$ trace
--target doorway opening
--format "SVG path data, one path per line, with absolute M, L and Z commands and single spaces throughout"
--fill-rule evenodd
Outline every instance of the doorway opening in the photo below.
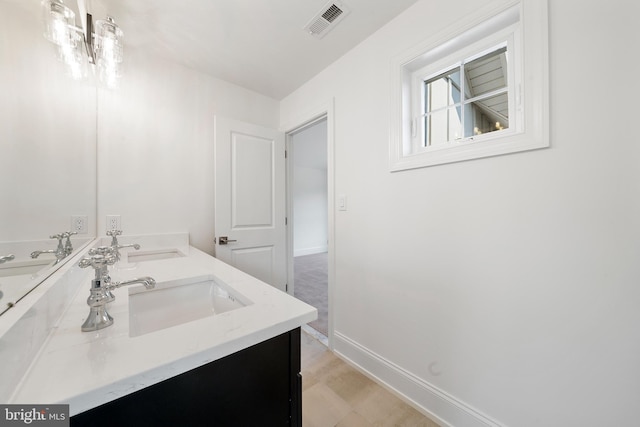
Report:
M 289 230 L 293 263 L 293 288 L 295 297 L 318 309 L 318 319 L 308 324 L 307 331 L 323 342 L 328 345 L 329 327 L 329 295 L 328 288 L 329 266 L 329 224 L 328 127 L 326 115 L 288 133 L 288 180 L 290 201 L 289 205 L 291 221 Z

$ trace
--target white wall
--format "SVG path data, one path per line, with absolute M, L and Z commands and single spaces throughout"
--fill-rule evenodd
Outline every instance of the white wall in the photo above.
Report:
M 361 364 L 431 411 L 458 426 L 479 425 L 481 420 L 512 426 L 623 426 L 636 424 L 635 404 L 640 400 L 639 280 L 640 274 L 640 150 L 634 134 L 639 67 L 631 60 L 640 5 L 630 1 L 588 2 L 573 0 L 550 1 L 551 149 L 389 174 L 388 170 L 389 64 L 392 57 L 415 45 L 477 8 L 479 0 L 421 1 L 280 103 L 265 97 L 128 48 L 125 77 L 119 92 L 99 92 L 98 233 L 103 234 L 106 214 L 121 214 L 125 234 L 143 234 L 189 230 L 194 246 L 211 253 L 213 234 L 213 115 L 218 114 L 270 127 L 290 122 L 309 107 L 309 99 L 335 98 L 335 193 L 349 196 L 348 211 L 336 213 L 336 276 L 333 301 L 336 349 Z M 38 209 L 59 208 L 49 198 L 38 199 L 39 181 L 23 192 L 44 203 Z M 43 180 L 62 169 L 62 165 L 38 170 Z M 91 198 L 84 179 L 67 181 Z M 5 97 L 16 77 L 13 73 L 8 81 L 1 79 Z M 64 145 L 64 124 L 55 140 Z M 32 86 L 36 94 L 44 87 Z
M 547 149 L 395 173 L 388 173 L 389 71 L 391 59 L 478 8 L 478 0 L 434 1 L 422 0 L 281 102 L 281 123 L 288 123 L 309 106 L 309 99 L 335 98 L 335 193 L 349 196 L 348 211 L 336 213 L 334 316 L 336 350 L 360 364 L 433 413 L 456 426 L 495 424 L 513 426 L 627 426 L 637 424 L 636 404 L 640 399 L 640 342 L 637 329 L 640 322 L 640 150 L 634 126 L 638 109 L 634 94 L 640 93 L 638 65 L 631 65 L 630 46 L 637 38 L 638 3 L 620 0 L 610 2 L 550 1 L 551 148 Z
M 214 221 L 214 116 L 219 115 L 274 128 L 278 126 L 278 101 L 269 98 L 131 48 L 127 49 L 125 76 L 118 91 L 99 90 L 98 99 L 99 117 L 98 124 L 99 192 L 98 207 L 98 234 L 104 234 L 106 215 L 121 215 L 121 226 L 125 234 L 150 234 L 189 231 L 192 246 L 213 254 Z
M 327 189 L 327 120 L 323 120 L 292 135 L 291 140 L 291 145 L 293 169 L 292 185 L 293 201 L 293 252 L 294 256 L 308 255 L 327 251 L 328 198 Z
M 75 81 L 67 76 L 63 63 L 57 60 L 55 46 L 43 37 L 42 11 L 39 0 L 25 0 L 20 2 L 0 1 L 0 242 L 46 240 L 47 248 L 40 242 L 30 250 L 55 248 L 57 242 L 48 240 L 50 235 L 68 231 L 71 226 L 71 215 L 87 215 L 90 219 L 88 236 L 95 235 L 95 137 L 96 114 L 95 107 L 95 89 L 91 80 Z

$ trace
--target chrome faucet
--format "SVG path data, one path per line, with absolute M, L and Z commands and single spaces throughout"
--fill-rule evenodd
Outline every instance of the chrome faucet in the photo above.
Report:
M 11 254 L 4 256 L 0 256 L 0 264 L 10 261 L 14 259 L 15 259 L 15 255 Z
M 114 256 L 114 252 L 112 248 L 108 246 L 100 246 L 95 248 L 91 248 L 88 252 L 88 256 L 100 255 L 104 257 Z M 108 265 L 111 265 L 117 261 L 117 258 L 113 263 L 107 264 L 103 266 L 96 267 L 96 279 L 99 276 L 104 283 L 111 283 L 111 278 L 108 269 Z M 115 300 L 115 296 L 108 287 L 103 290 L 103 291 L 108 300 L 107 299 L 107 303 L 111 302 Z M 83 267 L 82 265 L 79 266 Z
M 118 241 L 117 236 L 122 234 L 122 230 L 113 229 L 115 230 L 109 230 L 105 233 L 112 238 L 110 247 L 114 249 L 114 253 L 118 262 L 121 256 L 119 250 L 123 248 L 127 248 L 131 247 L 136 250 L 140 250 L 140 245 L 135 243 L 134 244 L 120 245 Z
M 154 289 L 156 282 L 154 278 L 147 276 L 141 277 L 132 279 L 120 282 L 113 283 L 112 286 L 113 289 L 116 289 L 120 287 L 125 286 L 136 284 L 143 284 L 146 289 Z
M 113 264 L 117 261 L 113 250 L 109 247 L 101 247 L 94 251 L 93 249 L 89 251 L 90 256 L 80 260 L 78 265 L 82 268 L 92 266 L 95 270 L 95 277 L 91 282 L 90 295 L 87 300 L 90 310 L 89 315 L 81 327 L 82 332 L 93 331 L 105 328 L 113 324 L 114 319 L 107 313 L 106 305 L 114 299 L 107 294 L 112 290 L 124 286 L 135 284 L 143 284 L 145 288 L 150 289 L 155 287 L 155 280 L 150 277 L 145 277 L 137 278 L 125 281 L 112 283 L 108 271 L 108 266 Z
M 78 234 L 77 232 L 68 231 L 68 232 L 61 233 L 64 238 L 66 238 L 65 244 L 64 248 L 66 256 L 69 256 L 73 251 L 73 249 L 72 244 L 70 240 L 70 236 Z
M 35 251 L 31 253 L 31 258 L 38 258 L 39 255 L 45 253 L 53 253 L 56 257 L 56 261 L 54 262 L 54 266 L 67 256 L 67 253 L 63 245 L 62 241 L 65 233 L 61 233 L 50 236 L 51 239 L 58 239 L 58 244 L 56 250 Z

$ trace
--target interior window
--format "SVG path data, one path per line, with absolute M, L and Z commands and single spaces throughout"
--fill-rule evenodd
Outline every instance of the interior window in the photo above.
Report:
M 450 38 L 434 37 L 437 43 L 427 45 L 423 50 L 415 49 L 395 60 L 396 71 L 393 77 L 397 89 L 392 98 L 392 116 L 390 144 L 390 162 L 392 171 L 428 166 L 534 149 L 548 147 L 548 60 L 546 3 L 535 0 L 523 0 L 518 4 L 507 7 L 500 12 L 486 11 L 486 16 Z M 536 25 L 523 26 L 524 19 L 532 20 Z
M 509 128 L 508 80 L 506 47 L 500 47 L 478 58 L 462 61 L 460 65 L 425 80 L 423 85 L 424 107 L 421 116 L 424 128 L 422 146 L 427 147 L 458 141 L 486 133 L 504 130 Z

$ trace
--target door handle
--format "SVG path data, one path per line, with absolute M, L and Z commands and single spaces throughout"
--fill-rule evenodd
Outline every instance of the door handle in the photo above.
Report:
M 236 242 L 237 240 L 228 239 L 228 237 L 226 236 L 220 236 L 219 239 L 219 244 L 221 245 L 225 245 L 231 242 Z

